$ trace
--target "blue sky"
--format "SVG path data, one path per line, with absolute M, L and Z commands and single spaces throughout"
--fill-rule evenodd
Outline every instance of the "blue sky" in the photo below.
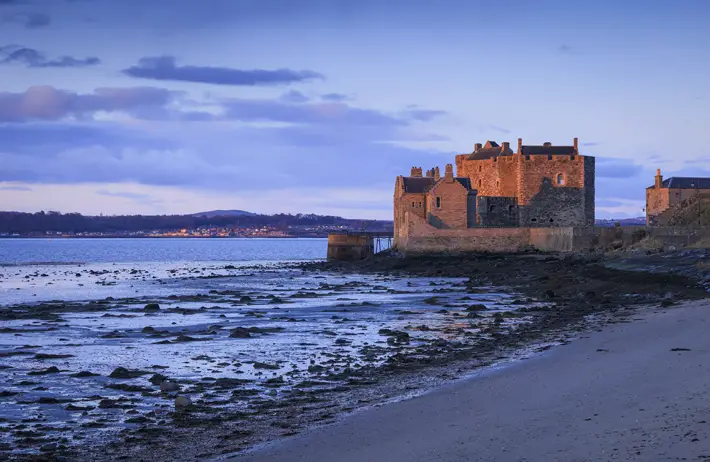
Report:
M 0 0 L 0 209 L 25 211 L 52 210 L 97 214 L 152 213 L 183 213 L 232 208 L 267 213 L 286 212 L 323 213 L 354 217 L 390 218 L 394 178 L 416 165 L 426 168 L 453 162 L 453 156 L 487 140 L 566 144 L 578 136 L 583 154 L 597 156 L 597 218 L 643 215 L 644 188 L 652 183 L 656 167 L 667 175 L 710 175 L 708 167 L 710 138 L 710 35 L 707 31 L 710 2 L 702 0 L 666 1 L 512 1 L 180 0 Z

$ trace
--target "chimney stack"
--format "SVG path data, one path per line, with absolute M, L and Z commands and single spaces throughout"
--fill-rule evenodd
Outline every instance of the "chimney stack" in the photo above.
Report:
M 545 143 L 544 141 L 543 146 L 547 147 L 551 147 L 552 145 L 552 143 L 548 141 L 546 142 Z
M 504 152 L 509 150 L 510 148 L 510 143 L 508 142 L 502 142 L 502 151 Z
M 661 173 L 661 169 L 657 169 L 657 173 L 655 179 L 655 187 L 657 188 L 661 188 L 662 186 L 663 177 Z
M 437 182 L 440 178 L 440 171 L 438 166 L 434 168 L 434 178 Z
M 578 152 L 578 138 L 575 137 L 574 140 L 574 148 L 575 152 L 579 153 Z
M 482 150 L 482 144 L 480 143 L 476 143 L 474 147 L 474 152 L 476 152 L 480 150 L 481 148 Z
M 454 180 L 453 169 L 453 165 L 451 164 L 446 164 L 445 169 L 445 181 L 451 184 Z
M 522 138 L 518 138 L 518 151 L 517 149 L 518 154 L 522 154 L 522 142 L 523 142 Z
M 422 168 L 420 167 L 412 167 L 410 176 L 413 177 L 422 177 Z
M 426 173 L 426 177 L 433 177 L 433 169 L 429 170 L 427 170 Z

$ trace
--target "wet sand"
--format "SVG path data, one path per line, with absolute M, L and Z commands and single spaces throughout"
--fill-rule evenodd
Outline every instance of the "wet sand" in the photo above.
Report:
M 447 386 L 422 396 L 357 413 L 333 425 L 312 429 L 296 437 L 269 445 L 235 458 L 243 462 L 314 461 L 488 461 L 511 460 L 521 461 L 676 460 L 710 460 L 710 341 L 710 302 L 699 300 L 668 308 L 655 308 L 640 312 L 627 322 L 608 325 L 599 331 L 580 335 L 580 339 L 546 352 L 541 356 Z

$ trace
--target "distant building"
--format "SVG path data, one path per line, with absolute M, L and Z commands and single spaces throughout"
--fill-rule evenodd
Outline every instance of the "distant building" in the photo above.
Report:
M 409 176 L 400 176 L 396 179 L 394 197 L 394 215 L 395 237 L 406 225 L 407 212 L 418 216 L 437 229 L 460 229 L 482 227 L 524 227 L 593 226 L 595 209 L 595 157 L 579 155 L 577 137 L 572 146 L 554 146 L 548 142 L 538 145 L 523 145 L 520 138 L 515 152 L 506 141 L 502 145 L 490 140 L 485 145 L 476 144 L 473 153 L 456 155 L 456 176 L 451 164 L 446 165 L 444 176 L 440 176 L 438 166 L 423 175 L 420 167 L 413 167 Z
M 650 226 L 659 225 L 660 217 L 665 211 L 678 205 L 682 202 L 699 194 L 710 194 L 710 178 L 672 177 L 664 180 L 659 168 L 655 177 L 655 184 L 646 188 L 646 224 Z

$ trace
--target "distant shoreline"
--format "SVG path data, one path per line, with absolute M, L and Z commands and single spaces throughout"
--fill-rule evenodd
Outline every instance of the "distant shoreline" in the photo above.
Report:
M 256 236 L 252 237 L 240 236 L 118 236 L 68 236 L 0 236 L 0 239 L 131 239 L 135 238 L 140 239 L 223 239 L 327 239 L 327 235 L 321 236 Z

